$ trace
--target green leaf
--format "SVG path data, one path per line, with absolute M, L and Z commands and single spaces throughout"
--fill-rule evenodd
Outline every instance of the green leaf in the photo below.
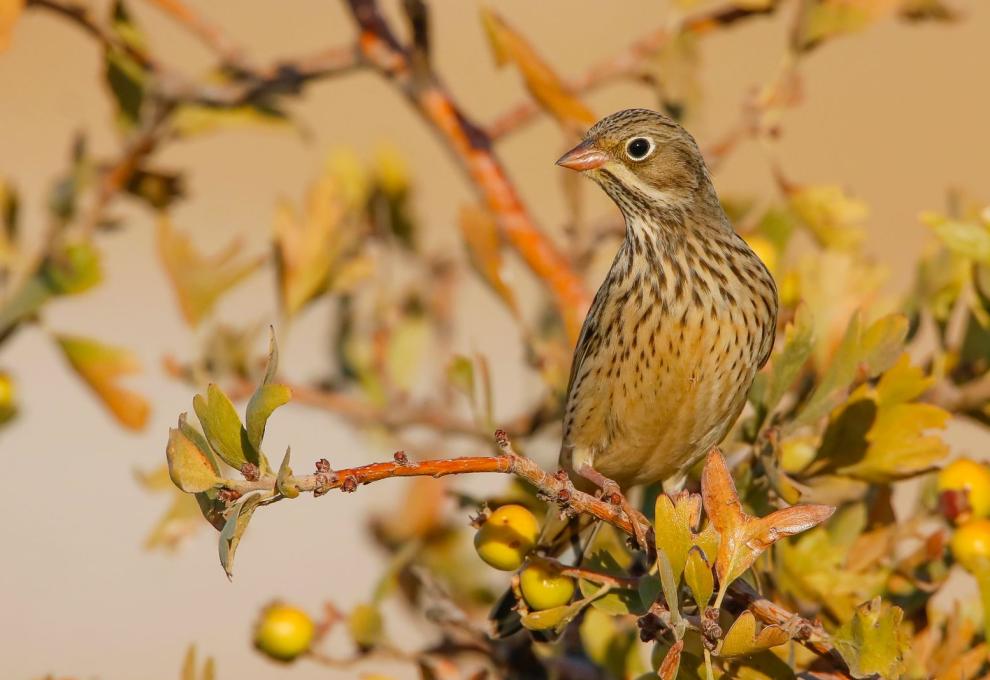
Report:
M 694 543 L 692 529 L 698 522 L 701 512 L 701 497 L 685 494 L 678 497 L 676 504 L 665 494 L 659 494 L 656 500 L 654 524 L 656 547 L 665 554 L 670 564 L 675 584 L 679 581 L 683 572 L 688 553 Z
M 384 626 L 382 615 L 376 606 L 372 604 L 359 604 L 350 613 L 347 623 L 349 633 L 357 646 L 363 649 L 370 649 L 376 646 L 382 639 Z
M 905 656 L 910 646 L 910 638 L 902 627 L 903 612 L 900 608 L 881 601 L 879 596 L 857 608 L 853 618 L 841 626 L 833 636 L 835 647 L 846 662 L 852 675 L 858 678 L 878 675 L 882 678 L 900 678 L 906 668 Z
M 746 610 L 735 620 L 719 646 L 717 655 L 721 657 L 729 657 L 750 655 L 785 643 L 790 639 L 786 631 L 777 625 L 766 625 L 756 634 L 756 620 L 752 612 Z
M 198 493 L 214 487 L 222 482 L 209 456 L 200 449 L 177 428 L 172 428 L 169 432 L 169 436 L 166 453 L 170 477 L 176 486 L 187 493 Z
M 42 264 L 39 274 L 55 295 L 70 295 L 82 293 L 97 285 L 102 279 L 99 252 L 88 242 L 83 242 L 66 244 L 49 255 Z
M 712 569 L 701 549 L 695 546 L 689 550 L 684 570 L 684 579 L 691 591 L 695 601 L 701 611 L 708 606 L 714 591 L 714 577 Z
M 622 615 L 643 610 L 638 592 L 627 589 L 621 589 L 613 587 L 604 592 L 603 585 L 579 578 L 579 589 L 584 597 L 592 600 L 592 606 L 613 615 Z M 616 576 L 622 576 L 625 571 L 607 549 L 600 549 L 593 553 L 584 564 L 589 570 Z
M 284 385 L 272 383 L 277 373 L 278 361 L 278 350 L 275 335 L 272 329 L 270 344 L 268 364 L 263 382 L 258 387 L 250 399 L 246 409 L 247 433 L 247 438 L 254 450 L 260 451 L 266 427 L 267 421 L 274 410 L 290 401 L 292 396 L 290 388 Z
M 290 459 L 290 449 L 287 448 L 286 453 L 279 468 L 276 480 L 276 488 L 279 493 L 288 498 L 295 498 L 299 496 L 300 492 L 297 483 L 293 476 L 292 470 L 289 465 Z
M 225 524 L 221 531 L 218 544 L 220 561 L 229 580 L 233 578 L 233 564 L 236 551 L 251 518 L 258 505 L 265 497 L 260 493 L 254 493 L 243 498 L 232 508 Z
M 251 447 L 244 429 L 232 403 L 225 393 L 214 384 L 209 384 L 206 397 L 197 394 L 193 401 L 193 407 L 199 419 L 205 435 L 212 449 L 232 468 L 239 470 L 247 463 L 255 464 L 261 469 L 267 469 L 267 465 L 256 450 Z
M 173 117 L 173 128 L 178 136 L 185 137 L 222 131 L 246 128 L 291 129 L 291 123 L 285 113 L 272 105 L 255 103 L 229 107 L 208 106 L 188 103 L 178 107 Z
M 126 50 L 116 47 L 109 47 L 105 54 L 105 76 L 116 103 L 118 124 L 125 130 L 131 130 L 139 124 L 148 83 L 148 74 L 142 65 Z M 110 27 L 112 31 L 122 43 L 138 50 L 144 50 L 144 38 L 132 20 L 123 0 L 116 0 L 113 6 Z

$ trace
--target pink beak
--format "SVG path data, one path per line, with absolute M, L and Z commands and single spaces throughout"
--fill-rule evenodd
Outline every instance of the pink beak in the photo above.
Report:
M 608 160 L 608 156 L 602 151 L 598 149 L 589 141 L 584 141 L 566 153 L 556 161 L 557 165 L 577 171 L 583 171 L 595 169 L 602 167 Z

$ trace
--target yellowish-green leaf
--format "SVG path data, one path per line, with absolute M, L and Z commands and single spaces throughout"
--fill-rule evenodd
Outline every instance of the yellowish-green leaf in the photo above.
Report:
M 237 470 L 241 469 L 245 463 L 251 463 L 264 470 L 268 465 L 263 463 L 258 451 L 252 448 L 240 420 L 229 397 L 215 384 L 209 384 L 206 396 L 196 395 L 193 401 L 194 410 L 198 416 L 206 438 L 214 451 L 230 466 Z
M 785 643 L 789 640 L 789 636 L 785 630 L 776 625 L 765 625 L 757 634 L 756 627 L 756 620 L 752 612 L 746 610 L 735 620 L 719 646 L 717 655 L 721 657 L 729 657 L 750 655 Z
M 0 0 L 0 54 L 9 47 L 13 29 L 24 7 L 24 0 Z
M 684 569 L 684 578 L 700 610 L 704 610 L 708 605 L 714 592 L 714 576 L 711 566 L 706 559 L 700 548 L 692 547 L 688 554 Z
M 837 630 L 833 639 L 836 648 L 848 665 L 853 677 L 862 678 L 877 675 L 884 679 L 901 677 L 906 668 L 905 658 L 910 646 L 910 638 L 902 626 L 903 612 L 899 607 L 883 602 L 878 597 L 857 607 L 854 616 Z
M 785 340 L 782 350 L 772 357 L 772 365 L 761 406 L 767 414 L 772 413 L 784 395 L 793 383 L 811 354 L 814 346 L 814 327 L 808 307 L 802 304 L 797 308 L 794 318 L 785 328 Z
M 363 649 L 371 649 L 381 641 L 384 629 L 383 620 L 380 612 L 374 604 L 359 604 L 351 612 L 347 621 L 349 633 L 356 645 Z
M 222 295 L 256 270 L 264 261 L 263 256 L 247 259 L 241 257 L 242 244 L 238 241 L 232 243 L 220 253 L 210 257 L 204 256 L 196 250 L 188 236 L 174 229 L 166 216 L 158 221 L 158 243 L 159 253 L 176 295 L 184 317 L 189 325 L 196 326 L 210 313 Z
M 233 107 L 216 107 L 191 104 L 184 104 L 178 108 L 173 117 L 173 128 L 177 134 L 184 137 L 246 127 L 264 127 L 278 129 L 287 129 L 292 126 L 284 113 L 275 109 L 252 105 L 245 105 Z
M 432 329 L 430 321 L 422 313 L 414 312 L 406 315 L 391 331 L 388 342 L 386 357 L 386 368 L 387 374 L 393 385 L 405 390 L 411 389 L 422 374 L 423 362 L 432 337 Z
M 287 448 L 286 453 L 279 468 L 276 480 L 276 489 L 279 493 L 288 498 L 295 498 L 299 496 L 300 492 L 292 471 L 290 464 L 290 449 Z
M 895 13 L 903 0 L 812 0 L 807 6 L 803 14 L 795 36 L 797 47 L 801 49 L 810 49 L 825 40 L 862 30 L 879 20 Z
M 209 454 L 202 451 L 177 428 L 171 428 L 169 434 L 166 455 L 170 477 L 176 486 L 187 493 L 198 493 L 217 486 L 221 481 Z
M 92 339 L 66 335 L 57 335 L 56 339 L 66 358 L 76 372 L 100 398 L 104 404 L 121 424 L 131 429 L 138 430 L 145 426 L 150 410 L 150 405 L 144 397 L 132 391 L 120 387 L 117 382 L 120 377 L 140 371 L 140 364 L 133 354 L 125 349 L 104 345 Z
M 274 410 L 290 401 L 292 396 L 290 388 L 280 384 L 261 384 L 252 396 L 246 408 L 247 434 L 249 442 L 254 449 L 260 451 L 267 421 Z
M 598 118 L 562 82 L 558 76 L 537 53 L 530 43 L 495 12 L 487 8 L 482 10 L 482 21 L 494 53 L 496 64 L 501 65 L 511 62 L 520 70 L 527 88 L 536 101 L 566 129 L 580 134 Z
M 864 202 L 850 197 L 839 187 L 827 185 L 792 188 L 788 195 L 790 207 L 806 226 L 813 236 L 826 248 L 845 249 L 853 249 L 861 243 L 865 234 L 861 225 L 868 215 L 868 208 Z
M 677 497 L 676 503 L 665 494 L 661 494 L 656 498 L 654 524 L 656 547 L 665 554 L 670 564 L 675 585 L 679 581 L 683 572 L 688 553 L 694 543 L 693 538 L 693 527 L 697 525 L 701 512 L 701 497 L 694 494 L 682 494 Z
M 923 213 L 920 220 L 928 226 L 951 252 L 963 258 L 985 264 L 990 263 L 990 225 L 975 219 L 971 220 L 954 219 L 934 213 Z
M 221 531 L 218 544 L 220 561 L 229 580 L 233 578 L 233 565 L 236 551 L 253 514 L 259 504 L 265 497 L 260 493 L 254 493 L 242 498 L 230 511 L 225 524 Z

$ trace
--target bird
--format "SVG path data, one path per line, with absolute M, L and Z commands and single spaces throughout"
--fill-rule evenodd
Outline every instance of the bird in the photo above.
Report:
M 627 109 L 607 116 L 590 128 L 582 141 L 558 160 L 557 165 L 579 172 L 596 182 L 620 209 L 626 225 L 623 240 L 586 316 L 574 352 L 564 413 L 560 465 L 579 486 L 591 483 L 607 494 L 661 481 L 667 491 L 679 489 L 692 465 L 723 440 L 744 407 L 751 382 L 770 356 L 776 334 L 778 299 L 774 276 L 733 227 L 721 205 L 702 154 L 693 136 L 669 116 L 649 109 Z
M 627 109 L 603 118 L 589 129 L 581 142 L 556 161 L 559 166 L 580 172 L 597 183 L 618 207 L 625 221 L 625 235 L 585 318 L 574 350 L 564 411 L 559 465 L 578 489 L 597 492 L 620 504 L 631 521 L 635 513 L 624 495 L 630 488 L 660 482 L 667 493 L 680 489 L 690 468 L 725 437 L 744 407 L 751 382 L 770 357 L 776 334 L 778 303 L 776 283 L 766 266 L 736 231 L 721 206 L 703 155 L 691 134 L 669 116 L 649 109 Z M 581 560 L 578 538 L 591 523 L 588 516 L 568 517 L 550 509 L 538 540 L 539 552 L 553 557 L 573 545 Z M 511 590 L 496 601 L 490 616 L 496 638 L 511 635 L 522 627 Z M 647 547 L 639 521 L 632 521 L 639 546 Z

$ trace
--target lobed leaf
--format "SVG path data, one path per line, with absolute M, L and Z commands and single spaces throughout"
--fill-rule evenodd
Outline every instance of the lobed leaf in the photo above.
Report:
M 757 634 L 755 617 L 751 611 L 746 610 L 735 620 L 718 647 L 717 656 L 724 657 L 746 656 L 784 644 L 790 639 L 788 633 L 778 625 L 765 625 Z
M 837 630 L 833 637 L 834 645 L 849 667 L 850 672 L 854 677 L 863 678 L 876 675 L 882 678 L 899 678 L 906 669 L 906 655 L 910 647 L 910 639 L 902 627 L 903 612 L 900 608 L 881 601 L 880 596 L 857 607 L 854 616 Z

